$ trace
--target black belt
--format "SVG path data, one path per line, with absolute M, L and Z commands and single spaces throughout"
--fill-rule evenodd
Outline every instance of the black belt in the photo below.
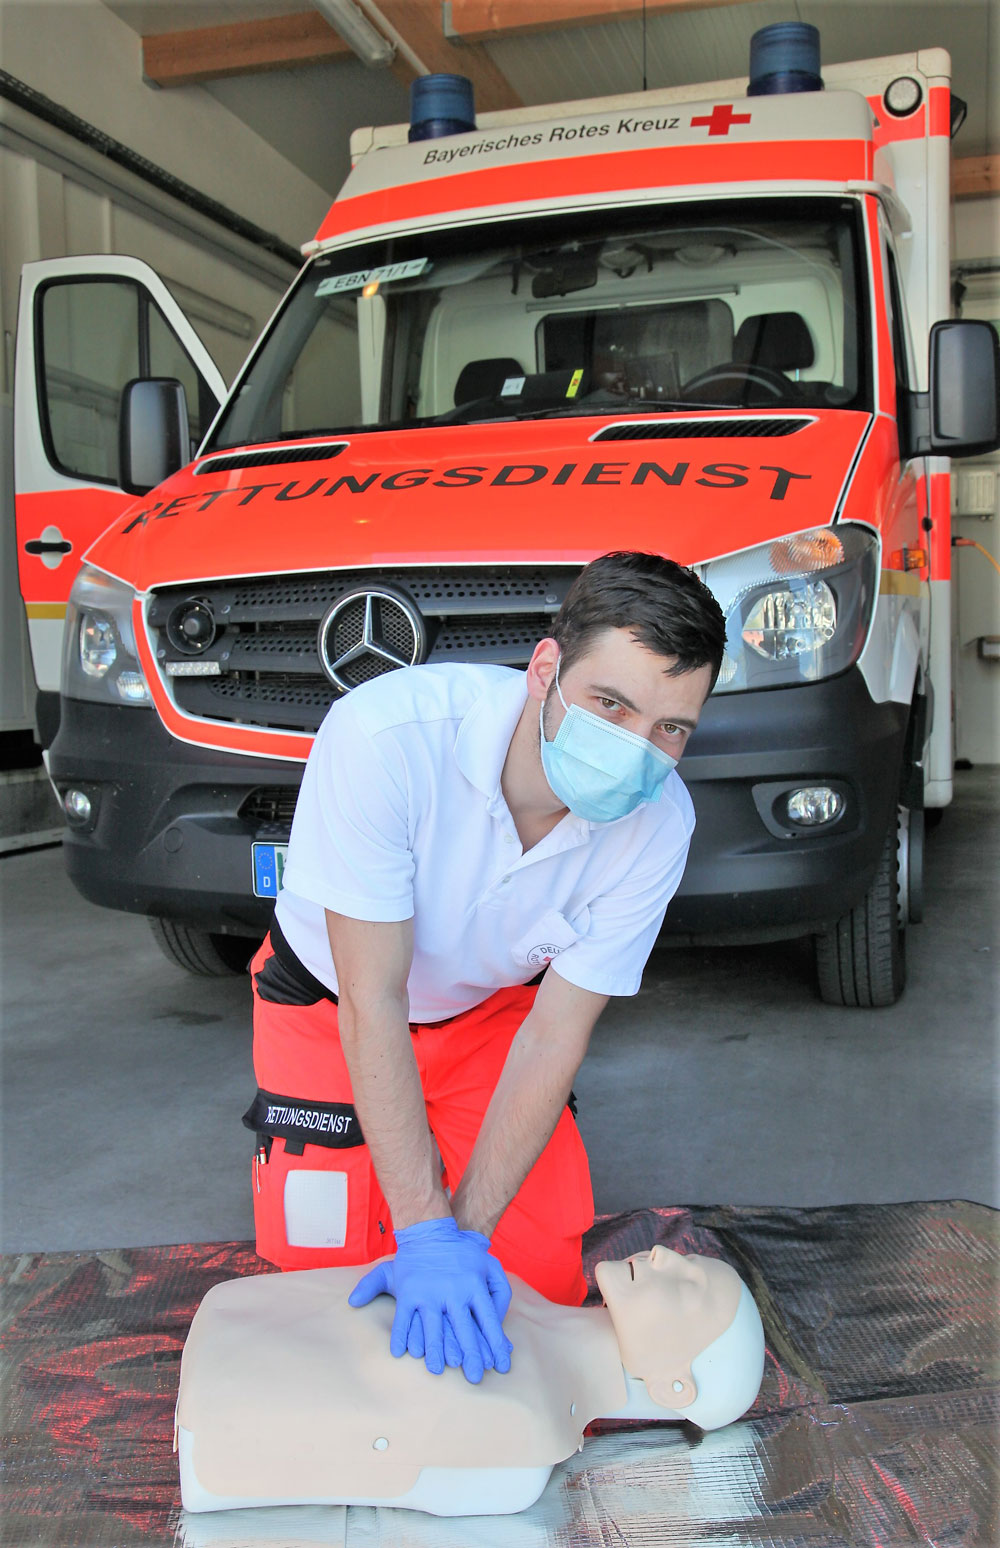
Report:
M 323 999 L 338 1005 L 338 995 L 312 974 L 300 960 L 285 938 L 275 914 L 272 918 L 269 933 L 274 957 L 283 972 L 280 978 L 272 973 L 270 983 L 265 977 L 265 987 L 277 990 L 300 990 L 302 995 L 288 999 L 282 998 L 278 1003 L 311 1004 Z M 262 975 L 258 975 L 258 991 L 261 987 L 259 979 Z M 269 964 L 265 964 L 265 975 Z M 265 993 L 264 998 L 272 998 Z
M 337 994 L 311 973 L 301 961 L 284 936 L 276 916 L 272 916 L 269 935 L 273 953 L 254 980 L 261 998 L 274 1003 L 304 1006 L 314 1004 L 323 999 L 335 1005 L 339 1003 Z M 437 1021 L 413 1024 L 433 1029 L 451 1024 L 457 1017 L 448 1017 Z M 533 987 L 541 983 L 545 968 L 524 986 Z
M 273 953 L 255 979 L 258 995 L 269 1002 L 288 1005 L 307 1006 L 325 1000 L 335 1005 L 339 1004 L 338 995 L 311 973 L 300 960 L 285 938 L 276 918 L 271 918 L 270 939 Z M 437 1021 L 420 1023 L 420 1027 L 437 1028 L 450 1024 L 457 1017 L 448 1017 Z

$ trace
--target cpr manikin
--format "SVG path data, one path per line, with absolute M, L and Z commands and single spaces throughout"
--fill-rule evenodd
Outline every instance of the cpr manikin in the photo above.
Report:
M 657 1246 L 620 1262 L 600 1262 L 595 1275 L 607 1307 L 577 1308 L 554 1305 L 512 1275 L 513 1300 L 504 1325 L 514 1347 L 511 1370 L 471 1385 L 457 1368 L 432 1376 L 421 1360 L 391 1357 L 387 1347 L 394 1302 L 384 1295 L 360 1310 L 347 1306 L 358 1268 L 320 1269 L 230 1281 L 210 1290 L 195 1316 L 183 1354 L 176 1426 L 183 1503 L 188 1512 L 292 1504 L 349 1504 L 408 1507 L 440 1515 L 503 1514 L 525 1509 L 539 1497 L 554 1466 L 582 1447 L 584 1427 L 595 1417 L 691 1421 L 707 1431 L 738 1419 L 755 1401 L 763 1371 L 764 1339 L 754 1299 L 729 1264 Z

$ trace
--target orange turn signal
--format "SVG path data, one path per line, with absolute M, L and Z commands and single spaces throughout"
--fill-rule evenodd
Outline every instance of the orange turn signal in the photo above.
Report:
M 770 550 L 771 563 L 776 575 L 813 572 L 826 569 L 843 561 L 844 557 L 843 543 L 830 529 L 819 529 L 784 538 L 773 543 Z
M 927 551 L 922 548 L 909 549 L 903 548 L 892 553 L 889 568 L 906 571 L 926 569 L 928 565 L 928 558 Z

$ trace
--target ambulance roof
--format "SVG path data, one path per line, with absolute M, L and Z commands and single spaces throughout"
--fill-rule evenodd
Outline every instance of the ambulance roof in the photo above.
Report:
M 828 189 L 872 178 L 872 114 L 865 97 L 850 91 L 828 91 L 607 110 L 482 128 L 466 134 L 379 149 L 359 159 L 318 233 L 317 244 L 425 225 L 535 208 L 571 208 L 582 203 L 612 203 L 626 193 L 658 198 L 665 191 L 734 188 Z

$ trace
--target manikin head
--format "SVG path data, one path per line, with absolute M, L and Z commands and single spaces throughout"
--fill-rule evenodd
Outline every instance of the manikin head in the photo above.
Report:
M 649 1398 L 666 1409 L 675 1411 L 708 1430 L 742 1415 L 755 1399 L 762 1373 L 764 1344 L 759 1315 L 752 1298 L 733 1268 L 720 1260 L 696 1255 L 681 1255 L 659 1244 L 625 1260 L 597 1264 L 596 1278 L 613 1324 L 626 1374 L 643 1381 Z

